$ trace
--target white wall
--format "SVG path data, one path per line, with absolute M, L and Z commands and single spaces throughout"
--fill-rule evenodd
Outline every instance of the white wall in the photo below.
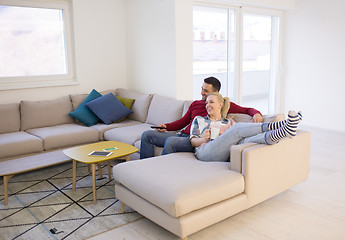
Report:
M 180 99 L 185 98 L 192 99 L 192 7 L 191 0 L 126 0 L 125 4 L 127 51 L 128 87 L 141 92 L 161 94 L 162 95 Z
M 282 91 L 283 108 L 285 112 L 291 109 L 299 109 L 303 110 L 304 116 L 303 124 L 312 126 L 337 130 L 345 131 L 345 113 L 344 108 L 345 96 L 344 91 L 345 87 L 344 70 L 345 44 L 345 29 L 343 25 L 345 21 L 344 8 L 345 10 L 345 1 L 341 0 L 297 0 L 295 9 L 287 11 L 285 19 L 285 49 L 284 53 L 285 59 L 285 64 L 284 79 Z
M 128 87 L 141 92 L 150 93 L 159 93 L 166 96 L 174 96 L 176 89 L 175 78 L 176 80 L 175 65 L 174 16 L 174 1 L 168 0 L 144 0 L 126 0 L 125 5 L 126 26 L 127 54 L 128 80 Z
M 0 91 L 0 103 L 7 103 L 18 102 L 21 100 L 41 100 L 50 99 L 74 93 L 88 93 L 94 88 L 100 91 L 108 89 L 112 89 L 120 87 L 127 88 L 126 45 L 124 33 L 124 0 L 73 0 L 74 16 L 74 30 L 76 61 L 76 72 L 79 85 L 73 86 L 52 87 L 28 89 Z
M 176 88 L 177 86 L 176 97 L 178 99 L 189 100 L 193 99 L 193 88 L 195 87 L 200 88 L 200 86 L 193 86 L 193 31 L 192 33 L 193 25 L 193 5 L 191 0 L 175 0 L 175 24 L 176 58 Z

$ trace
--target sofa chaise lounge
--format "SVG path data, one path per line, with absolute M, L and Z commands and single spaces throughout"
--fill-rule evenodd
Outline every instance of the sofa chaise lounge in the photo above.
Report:
M 311 138 L 310 132 L 299 130 L 296 137 L 289 139 L 285 139 L 274 145 L 269 145 L 249 143 L 232 146 L 231 151 L 230 162 L 204 162 L 197 160 L 193 153 L 176 153 L 131 162 L 121 163 L 113 167 L 113 174 L 116 182 L 115 187 L 115 195 L 121 202 L 123 212 L 126 204 L 149 219 L 178 236 L 184 240 L 190 235 L 198 231 L 258 204 L 288 189 L 297 184 L 307 180 L 309 172 L 310 146 Z

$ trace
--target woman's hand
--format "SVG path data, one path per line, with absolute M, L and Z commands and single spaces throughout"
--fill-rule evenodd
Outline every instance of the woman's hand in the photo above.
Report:
M 191 143 L 192 146 L 196 148 L 200 147 L 205 144 L 209 141 L 210 141 L 210 129 L 208 129 L 204 131 L 203 136 L 204 137 L 193 137 L 190 139 Z
M 207 143 L 209 141 L 211 136 L 211 132 L 210 128 L 208 129 L 206 129 L 203 134 L 204 138 L 206 141 Z
M 228 124 L 226 125 L 222 125 L 220 128 L 219 136 L 229 129 L 230 127 L 230 125 Z
M 198 147 L 196 148 L 198 149 L 207 143 L 203 143 Z

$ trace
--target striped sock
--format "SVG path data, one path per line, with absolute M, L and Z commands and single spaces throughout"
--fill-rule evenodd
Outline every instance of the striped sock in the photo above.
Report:
M 282 139 L 289 136 L 290 137 L 294 137 L 296 134 L 298 123 L 301 121 L 300 118 L 301 115 L 298 114 L 294 111 L 289 111 L 288 118 L 285 125 L 282 127 L 278 129 L 274 130 L 271 131 L 269 136 L 272 141 L 274 142 L 278 142 Z
M 275 130 L 281 128 L 285 125 L 287 124 L 287 120 L 281 120 L 283 121 L 273 122 L 268 123 L 268 130 Z M 299 120 L 302 121 L 303 115 L 302 117 L 302 112 L 300 111 L 298 112 Z

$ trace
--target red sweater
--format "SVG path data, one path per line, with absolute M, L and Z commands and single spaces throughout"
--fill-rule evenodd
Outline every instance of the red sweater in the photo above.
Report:
M 165 124 L 167 128 L 168 131 L 176 131 L 182 129 L 184 129 L 180 132 L 190 135 L 190 130 L 191 124 L 193 120 L 196 116 L 200 116 L 205 117 L 207 114 L 206 105 L 206 101 L 201 100 L 197 100 L 192 102 L 188 110 L 184 116 L 180 119 L 176 121 L 169 123 Z M 259 111 L 253 108 L 248 108 L 242 107 L 232 102 L 230 104 L 230 108 L 228 112 L 229 113 L 238 113 L 247 114 L 253 117 L 257 113 L 261 114 Z

